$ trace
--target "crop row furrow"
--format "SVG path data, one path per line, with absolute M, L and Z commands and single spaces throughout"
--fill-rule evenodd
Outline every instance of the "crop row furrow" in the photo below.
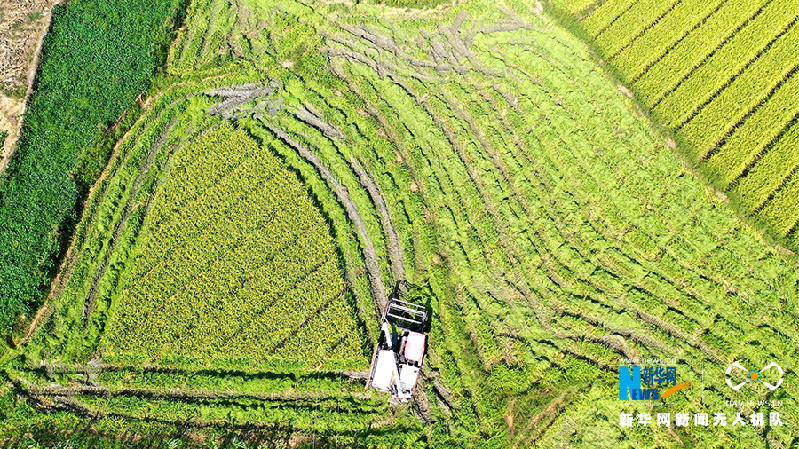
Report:
M 752 112 L 755 108 L 773 95 L 780 85 L 796 71 L 799 64 L 794 64 L 786 67 L 785 62 L 799 45 L 799 26 L 793 28 L 794 32 L 789 35 L 777 46 L 757 61 L 743 74 L 733 82 L 729 84 L 696 112 L 690 119 L 678 127 L 678 134 L 688 146 L 694 150 L 697 158 L 701 159 L 718 146 L 725 133 Z M 783 103 L 784 107 L 793 109 L 791 105 Z M 742 97 L 747 101 L 741 101 Z
M 592 38 L 594 38 L 603 32 L 622 16 L 622 14 L 634 6 L 636 2 L 633 0 L 623 0 L 621 1 L 606 1 L 600 6 L 593 11 L 581 22 L 583 27 L 588 31 Z
M 763 150 L 764 154 L 757 158 L 753 166 L 738 178 L 737 184 L 731 186 L 733 192 L 746 210 L 751 213 L 759 209 L 799 164 L 799 154 L 796 150 L 799 145 L 799 114 L 796 114 L 792 121 L 781 133 L 777 140 L 771 145 Z
M 516 183 L 506 180 L 514 191 L 513 195 L 518 202 L 521 214 L 516 214 L 511 211 L 512 217 L 506 214 L 507 220 L 512 229 L 522 229 L 529 227 L 537 229 L 540 234 L 542 223 L 547 219 L 539 215 L 532 210 L 528 201 L 535 200 L 535 195 L 531 196 L 531 192 L 527 192 L 527 196 L 522 195 Z M 486 149 L 493 149 L 494 157 L 500 161 L 496 163 L 502 165 L 501 171 L 506 173 L 506 176 L 517 179 L 519 174 L 516 171 L 516 167 L 521 167 L 521 165 L 510 166 L 505 164 L 505 160 L 495 153 L 497 148 L 503 149 L 507 152 L 509 148 L 517 148 L 521 150 L 519 146 L 518 136 L 514 137 L 515 144 L 509 146 L 505 143 L 492 144 L 487 140 L 497 134 L 492 132 L 487 137 L 483 137 L 481 144 Z M 556 268 L 549 263 L 555 258 L 542 251 L 540 247 L 529 240 L 529 247 L 538 249 L 539 255 L 534 260 L 530 260 L 529 256 L 524 258 L 520 253 L 518 260 L 525 266 L 531 267 L 540 266 L 541 260 L 550 271 Z M 522 296 L 528 299 L 532 308 L 538 313 L 542 312 L 536 301 L 532 301 L 532 296 L 536 296 L 527 285 L 521 284 L 522 280 L 518 272 L 516 278 L 512 284 L 514 289 L 517 289 Z M 526 152 L 516 153 L 511 151 L 511 156 L 506 162 L 516 162 L 519 157 L 523 158 L 528 165 L 530 162 L 526 156 L 522 156 Z M 472 117 L 484 117 L 492 112 L 482 110 L 478 110 L 471 114 Z M 514 232 L 516 245 L 520 244 L 524 240 L 523 235 Z M 482 105 L 475 103 L 467 103 L 470 107 L 480 109 Z M 533 285 L 540 289 L 547 289 L 536 281 Z M 545 243 L 548 239 L 544 233 L 539 235 Z M 479 131 L 475 130 L 472 132 L 479 133 L 485 131 L 489 131 L 489 128 L 483 128 Z M 493 105 L 491 99 L 487 98 L 487 104 Z M 565 268 L 568 267 L 562 262 L 557 263 Z M 545 292 L 545 296 L 551 296 L 551 292 Z M 557 279 L 562 282 L 559 276 L 552 275 Z M 510 129 L 506 123 L 506 131 Z M 525 280 L 525 284 L 530 282 Z
M 536 202 L 537 209 L 542 204 L 547 207 L 547 215 L 535 213 L 524 205 L 525 215 L 531 219 L 529 223 L 521 224 L 521 227 L 530 227 L 535 230 L 542 242 L 552 242 L 551 238 L 546 235 L 552 232 L 546 230 L 553 227 L 566 241 L 567 245 L 562 244 L 562 240 L 555 244 L 548 244 L 550 253 L 542 252 L 538 255 L 548 270 L 562 271 L 555 269 L 551 262 L 556 261 L 565 269 L 561 274 L 570 280 L 566 283 L 559 275 L 555 277 L 563 286 L 570 285 L 567 290 L 576 288 L 581 283 L 585 283 L 582 288 L 587 287 L 592 290 L 597 287 L 588 279 L 587 274 L 590 270 L 584 268 L 587 261 L 588 250 L 584 248 L 566 228 L 557 210 L 562 210 L 563 203 L 554 200 L 555 194 L 541 203 Z M 536 195 L 533 191 L 525 189 L 524 191 L 529 201 L 535 199 Z M 533 167 L 538 164 L 527 157 L 523 156 L 526 164 Z M 562 255 L 567 248 L 569 252 L 577 251 L 576 258 L 574 254 Z M 535 176 L 540 178 L 544 175 L 538 170 L 534 170 Z M 517 158 L 526 153 L 512 154 L 512 158 Z M 572 195 L 567 192 L 562 192 L 558 189 L 560 193 L 567 196 Z M 523 150 L 518 144 L 513 146 Z M 539 245 L 531 245 L 535 248 L 539 248 Z M 509 131 L 512 135 L 514 131 Z
M 731 37 L 718 51 L 706 59 L 659 100 L 651 105 L 652 111 L 663 120 L 664 125 L 673 129 L 681 129 L 694 117 L 704 111 L 704 107 L 722 93 L 741 76 L 745 80 L 753 76 L 752 74 L 765 75 L 771 72 L 785 67 L 784 61 L 791 60 L 789 54 L 794 48 L 797 14 L 792 8 L 785 7 L 775 12 L 783 20 L 768 22 L 754 21 L 742 30 Z M 773 81 L 770 77 L 756 79 L 762 82 Z M 764 20 L 771 17 L 764 15 L 759 18 Z
M 301 122 L 295 115 L 285 116 L 279 122 L 280 128 L 292 133 L 294 139 L 308 143 L 323 160 L 331 161 L 329 166 L 335 173 L 336 181 L 348 186 L 348 193 L 354 202 L 362 205 L 358 209 L 380 261 L 386 261 L 380 264 L 382 277 L 390 282 L 393 277 L 389 267 L 399 267 L 393 263 L 400 249 L 392 245 L 390 230 L 392 226 L 388 212 L 381 209 L 382 196 L 364 173 L 358 173 L 358 163 L 353 154 L 353 143 L 351 139 L 358 136 L 350 136 L 346 141 L 339 137 L 328 135 L 342 133 L 332 125 L 319 118 L 314 120 L 324 122 L 323 127 L 330 128 L 326 133 L 316 127 L 309 129 L 305 122 Z M 305 107 L 316 110 L 312 103 L 324 103 L 324 99 L 314 90 L 308 89 L 304 96 Z
M 796 100 L 799 96 L 799 78 L 794 71 L 791 76 L 774 90 L 768 97 L 730 130 L 719 145 L 715 146 L 716 151 L 712 150 L 705 155 L 706 165 L 715 175 L 724 188 L 728 188 L 731 183 L 740 176 L 747 167 L 751 165 L 752 160 L 766 148 L 771 146 L 788 124 L 793 121 L 799 112 L 799 105 Z
M 406 254 L 411 253 L 405 258 L 419 263 L 416 255 L 422 251 L 417 237 L 425 233 L 420 222 L 411 218 L 413 216 L 419 216 L 423 212 L 419 208 L 420 204 L 407 193 L 410 185 L 418 187 L 421 183 L 414 167 L 404 163 L 401 170 L 382 173 L 390 178 L 389 184 L 395 188 L 387 188 L 382 191 L 390 198 L 393 198 L 394 204 L 400 204 L 406 206 L 400 208 L 402 213 L 396 214 L 393 217 L 398 228 L 407 230 L 399 236 L 412 235 L 402 247 Z M 367 112 L 376 124 L 377 131 L 374 136 L 365 136 L 361 134 L 361 127 L 357 125 L 355 131 L 367 142 L 377 142 L 382 143 L 384 140 L 391 143 L 395 157 L 393 162 L 389 156 L 383 160 L 381 152 L 367 153 L 363 157 L 382 157 L 375 166 L 386 167 L 393 163 L 403 163 L 408 156 L 403 150 L 398 132 L 388 125 L 386 119 L 377 109 L 367 102 L 365 97 L 352 83 L 349 79 L 344 79 L 352 92 L 365 106 Z M 410 212 L 409 207 L 413 207 L 414 211 Z M 401 178 L 405 182 L 400 182 Z
M 458 135 L 466 137 L 469 132 L 476 137 L 477 143 L 471 141 L 459 147 L 459 151 L 463 153 L 464 164 L 470 166 L 480 166 L 480 169 L 471 169 L 473 173 L 480 173 L 480 181 L 482 185 L 481 197 L 491 195 L 488 185 L 498 186 L 502 185 L 499 180 L 487 178 L 489 173 L 500 172 L 505 178 L 505 185 L 511 185 L 507 169 L 485 137 L 479 135 L 482 131 L 476 128 L 472 119 L 466 110 L 459 108 L 446 94 L 445 96 L 443 88 L 436 97 L 440 97 L 450 110 L 454 111 L 461 121 L 466 123 L 469 131 L 460 133 L 450 133 L 454 140 Z M 488 202 L 488 210 L 493 216 L 494 225 L 500 234 L 504 234 L 503 230 L 506 226 L 501 219 L 501 207 L 493 207 L 493 203 L 486 198 L 482 198 Z M 499 242 L 509 251 L 511 259 L 520 260 L 521 255 L 515 248 L 511 248 L 510 240 L 506 237 Z M 512 195 L 517 203 L 522 204 L 522 199 L 515 191 Z M 484 167 L 488 164 L 486 159 L 491 160 L 494 168 Z M 481 149 L 474 156 L 470 150 L 475 148 Z M 506 192 L 500 190 L 499 195 L 503 197 L 507 196 Z M 451 124 L 453 128 L 462 124 L 456 122 Z M 503 206 L 508 203 L 503 202 Z
M 658 104 L 665 96 L 688 78 L 697 70 L 701 68 L 704 62 L 710 60 L 738 33 L 747 26 L 760 27 L 770 24 L 776 20 L 781 10 L 780 0 L 760 0 L 743 3 L 728 1 L 697 28 L 691 32 L 637 78 L 633 83 L 647 107 L 651 108 Z
M 197 13 L 197 11 L 204 11 L 212 7 L 216 0 L 202 0 L 190 4 L 187 16 L 189 19 L 187 28 L 187 32 L 179 33 L 180 37 L 176 45 L 171 48 L 170 55 L 169 68 L 172 73 L 183 71 L 187 71 L 193 68 L 189 65 L 195 59 L 199 52 L 202 38 L 210 23 L 209 19 L 205 14 Z
M 439 144 L 428 141 L 431 145 L 426 152 L 423 147 L 414 146 L 413 149 L 417 150 L 421 156 L 422 154 L 427 166 L 439 174 L 435 178 L 441 183 L 446 182 L 449 186 L 441 186 L 441 195 L 446 195 L 446 191 L 461 197 L 445 203 L 453 207 L 461 204 L 466 205 L 471 201 L 463 193 L 464 189 L 452 188 L 456 185 L 462 185 L 468 175 L 464 166 L 457 168 L 450 167 L 449 170 L 444 170 L 440 162 L 440 157 L 451 158 L 451 152 L 448 156 L 446 149 L 438 149 Z M 435 126 L 431 112 L 422 108 L 422 110 L 404 105 L 385 104 L 391 112 L 399 113 L 401 117 L 408 112 L 412 111 L 416 114 L 424 114 L 417 117 L 425 117 L 425 125 L 432 126 L 436 134 L 441 134 L 445 132 L 440 128 Z M 418 138 L 426 140 L 432 137 L 423 130 L 409 129 L 410 133 Z M 420 126 L 419 119 L 409 117 L 403 121 L 406 127 L 410 124 Z M 438 152 L 442 156 L 428 156 L 427 153 L 431 150 Z M 414 96 L 406 86 L 405 90 L 411 98 L 415 98 L 417 102 L 421 100 Z M 471 221 L 465 215 L 463 221 Z M 460 208 L 456 208 L 457 214 L 461 213 Z M 428 201 L 428 204 L 435 204 L 435 201 Z M 422 184 L 421 192 L 426 191 Z M 427 184 L 428 189 L 433 185 Z M 484 209 L 478 207 L 477 210 Z M 453 230 L 458 228 L 453 226 Z
M 634 83 L 651 67 L 659 61 L 673 48 L 704 23 L 730 0 L 687 0 L 676 4 L 675 8 L 651 26 L 646 29 L 644 33 L 615 55 L 612 62 L 624 75 L 630 82 Z
M 530 260 L 529 256 L 523 258 L 517 249 L 514 263 L 505 271 L 504 277 L 509 287 L 515 290 L 530 302 L 533 295 L 529 288 L 529 281 L 523 279 L 520 272 L 512 268 L 515 265 L 530 266 L 532 267 L 538 265 L 542 259 L 537 256 Z M 552 282 L 566 282 L 558 275 L 554 274 L 555 266 L 567 267 L 558 263 L 555 265 L 549 264 L 549 259 L 544 259 L 544 263 L 550 271 L 549 275 Z M 531 305 L 541 320 L 540 313 L 543 311 L 532 301 Z M 498 262 L 496 257 L 489 258 L 495 266 Z M 537 289 L 545 289 L 545 287 L 539 283 L 535 283 Z M 517 245 L 521 242 L 518 235 L 514 243 Z M 530 247 L 536 247 L 531 240 Z M 510 245 L 510 242 L 506 242 L 505 246 Z
M 211 25 L 205 30 L 200 48 L 197 55 L 199 60 L 206 62 L 213 59 L 213 54 L 218 52 L 223 42 L 232 31 L 238 15 L 238 11 L 234 9 L 232 2 L 226 1 L 217 1 L 211 10 L 210 21 Z
M 624 13 L 618 20 L 595 38 L 596 42 L 609 58 L 614 58 L 622 51 L 630 46 L 642 35 L 664 17 L 682 4 L 684 0 L 670 0 L 666 1 L 652 0 L 643 0 L 638 2 Z

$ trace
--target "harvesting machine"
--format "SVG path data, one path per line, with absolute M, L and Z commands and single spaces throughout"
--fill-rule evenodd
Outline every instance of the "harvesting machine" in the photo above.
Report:
M 427 337 L 428 314 L 425 306 L 399 299 L 407 283 L 398 283 L 384 308 L 381 320 L 381 334 L 372 361 L 368 386 L 377 390 L 385 391 L 391 394 L 390 402 L 394 404 L 406 403 L 412 396 L 422 364 L 426 349 Z

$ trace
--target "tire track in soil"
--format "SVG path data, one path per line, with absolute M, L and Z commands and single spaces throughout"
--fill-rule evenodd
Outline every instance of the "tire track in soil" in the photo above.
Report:
M 386 242 L 391 263 L 391 270 L 395 281 L 404 280 L 406 274 L 403 259 L 403 255 L 399 240 L 398 234 L 391 221 L 389 210 L 385 200 L 379 187 L 373 180 L 375 177 L 360 165 L 357 160 L 351 158 L 350 165 L 358 176 L 361 186 L 365 188 L 379 212 L 381 217 L 381 221 L 387 241 Z
M 374 180 L 376 178 L 366 164 L 361 165 L 357 158 L 351 157 L 348 163 L 358 177 L 360 185 L 366 190 L 375 207 L 379 212 L 386 239 L 386 243 L 391 264 L 391 271 L 394 281 L 405 280 L 406 273 L 403 261 L 403 254 L 399 240 L 398 234 L 392 222 L 387 204 L 380 188 Z M 294 115 L 298 119 L 319 130 L 329 139 L 346 139 L 347 143 L 352 143 L 343 133 L 334 126 L 318 116 L 322 115 L 315 110 L 308 104 L 307 107 L 300 107 Z
M 124 231 L 135 204 L 137 195 L 144 178 L 148 174 L 156 155 L 166 143 L 167 134 L 175 124 L 178 119 L 173 119 L 162 132 L 156 142 L 152 145 L 139 169 L 139 173 L 132 186 L 121 219 L 117 222 L 111 243 L 102 262 L 98 268 L 89 291 L 84 301 L 83 310 L 83 315 L 84 327 L 88 325 L 93 311 L 99 289 L 99 285 L 100 281 L 104 276 L 111 258 Z M 170 151 L 170 157 L 175 148 L 174 146 Z
M 386 289 L 381 276 L 376 251 L 370 238 L 358 207 L 352 200 L 346 187 L 339 183 L 330 170 L 323 164 L 319 158 L 302 145 L 294 140 L 284 131 L 266 122 L 262 122 L 267 129 L 292 148 L 304 159 L 313 166 L 324 180 L 330 184 L 340 204 L 344 207 L 350 220 L 356 227 L 363 243 L 362 251 L 375 306 L 375 311 L 378 316 L 387 303 Z

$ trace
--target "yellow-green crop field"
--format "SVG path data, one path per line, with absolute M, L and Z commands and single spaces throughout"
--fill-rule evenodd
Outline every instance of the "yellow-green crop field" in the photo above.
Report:
M 715 186 L 727 194 L 736 210 L 752 219 L 777 241 L 795 251 L 799 246 L 799 186 L 796 179 L 799 160 L 797 125 L 799 114 L 799 83 L 796 51 L 799 46 L 798 4 L 792 0 L 731 1 L 713 0 L 640 1 L 618 0 L 576 2 L 556 0 L 551 3 L 571 16 L 607 61 L 631 88 L 642 105 L 651 111 L 652 118 L 673 133 L 686 158 Z
M 620 359 L 673 359 L 680 380 L 695 385 L 670 397 L 678 413 L 770 414 L 772 405 L 731 404 L 723 370 L 734 361 L 759 368 L 776 359 L 784 367 L 797 366 L 797 255 L 762 234 L 758 221 L 742 220 L 737 208 L 748 200 L 765 223 L 792 213 L 797 185 L 794 167 L 778 182 L 773 174 L 793 163 L 795 74 L 775 63 L 793 46 L 795 19 L 779 0 L 759 6 L 717 2 L 561 2 L 595 40 L 591 46 L 570 32 L 538 2 L 515 0 L 446 3 L 415 9 L 388 4 L 255 0 L 198 0 L 190 3 L 169 51 L 165 67 L 142 102 L 140 117 L 117 145 L 105 171 L 93 187 L 48 300 L 25 341 L 7 350 L 2 374 L 10 386 L 2 400 L 14 414 L 0 430 L 0 438 L 22 442 L 26 430 L 41 448 L 69 434 L 74 447 L 118 447 L 113 444 L 195 447 L 469 447 L 679 448 L 790 447 L 797 445 L 799 376 L 788 367 L 781 387 L 770 394 L 758 386 L 741 390 L 736 399 L 783 401 L 784 426 L 620 426 L 620 412 L 652 413 L 649 404 L 624 406 L 618 396 Z M 369 356 L 379 333 L 377 312 L 396 280 L 416 284 L 412 295 L 432 312 L 429 347 L 412 405 L 391 407 L 385 395 L 365 388 Z M 766 13 L 773 33 L 746 63 L 750 45 L 716 43 L 736 80 L 692 77 L 722 73 L 707 55 L 686 71 L 671 53 L 703 26 L 677 28 L 670 13 L 706 24 L 732 7 L 753 16 L 729 42 Z M 673 61 L 673 86 L 652 97 L 630 98 L 591 52 L 594 44 L 646 80 L 651 67 Z M 732 158 L 748 126 L 753 128 L 757 160 L 729 177 L 729 201 L 688 164 L 679 148 L 693 148 L 694 159 L 709 170 L 722 157 Z M 794 115 L 781 122 L 757 118 L 780 109 L 781 100 Z M 678 151 L 652 117 L 672 120 Z M 795 219 L 779 238 L 796 236 Z M 721 92 L 686 89 L 713 85 Z M 658 45 L 664 56 L 640 46 Z

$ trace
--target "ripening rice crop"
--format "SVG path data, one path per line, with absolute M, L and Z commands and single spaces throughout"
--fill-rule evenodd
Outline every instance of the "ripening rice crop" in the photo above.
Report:
M 136 257 L 119 288 L 119 299 L 113 310 L 106 339 L 108 359 L 170 360 L 179 358 L 267 360 L 280 356 L 317 366 L 336 345 L 360 338 L 337 254 L 325 222 L 298 181 L 269 150 L 227 124 L 221 124 L 174 154 L 165 180 L 154 197 L 136 244 Z M 359 353 L 350 358 L 357 361 Z
M 789 175 L 796 172 L 795 154 L 799 141 L 791 130 L 799 116 L 796 49 L 799 43 L 796 2 L 791 0 L 631 2 L 627 0 L 610 0 L 574 10 L 570 1 L 555 1 L 556 6 L 571 14 L 581 12 L 579 24 L 612 65 L 632 87 L 640 101 L 651 110 L 654 118 L 674 133 L 687 156 L 716 187 L 727 192 L 740 213 L 755 218 L 778 240 L 795 250 L 799 242 L 799 219 L 794 206 L 784 199 L 795 195 Z

